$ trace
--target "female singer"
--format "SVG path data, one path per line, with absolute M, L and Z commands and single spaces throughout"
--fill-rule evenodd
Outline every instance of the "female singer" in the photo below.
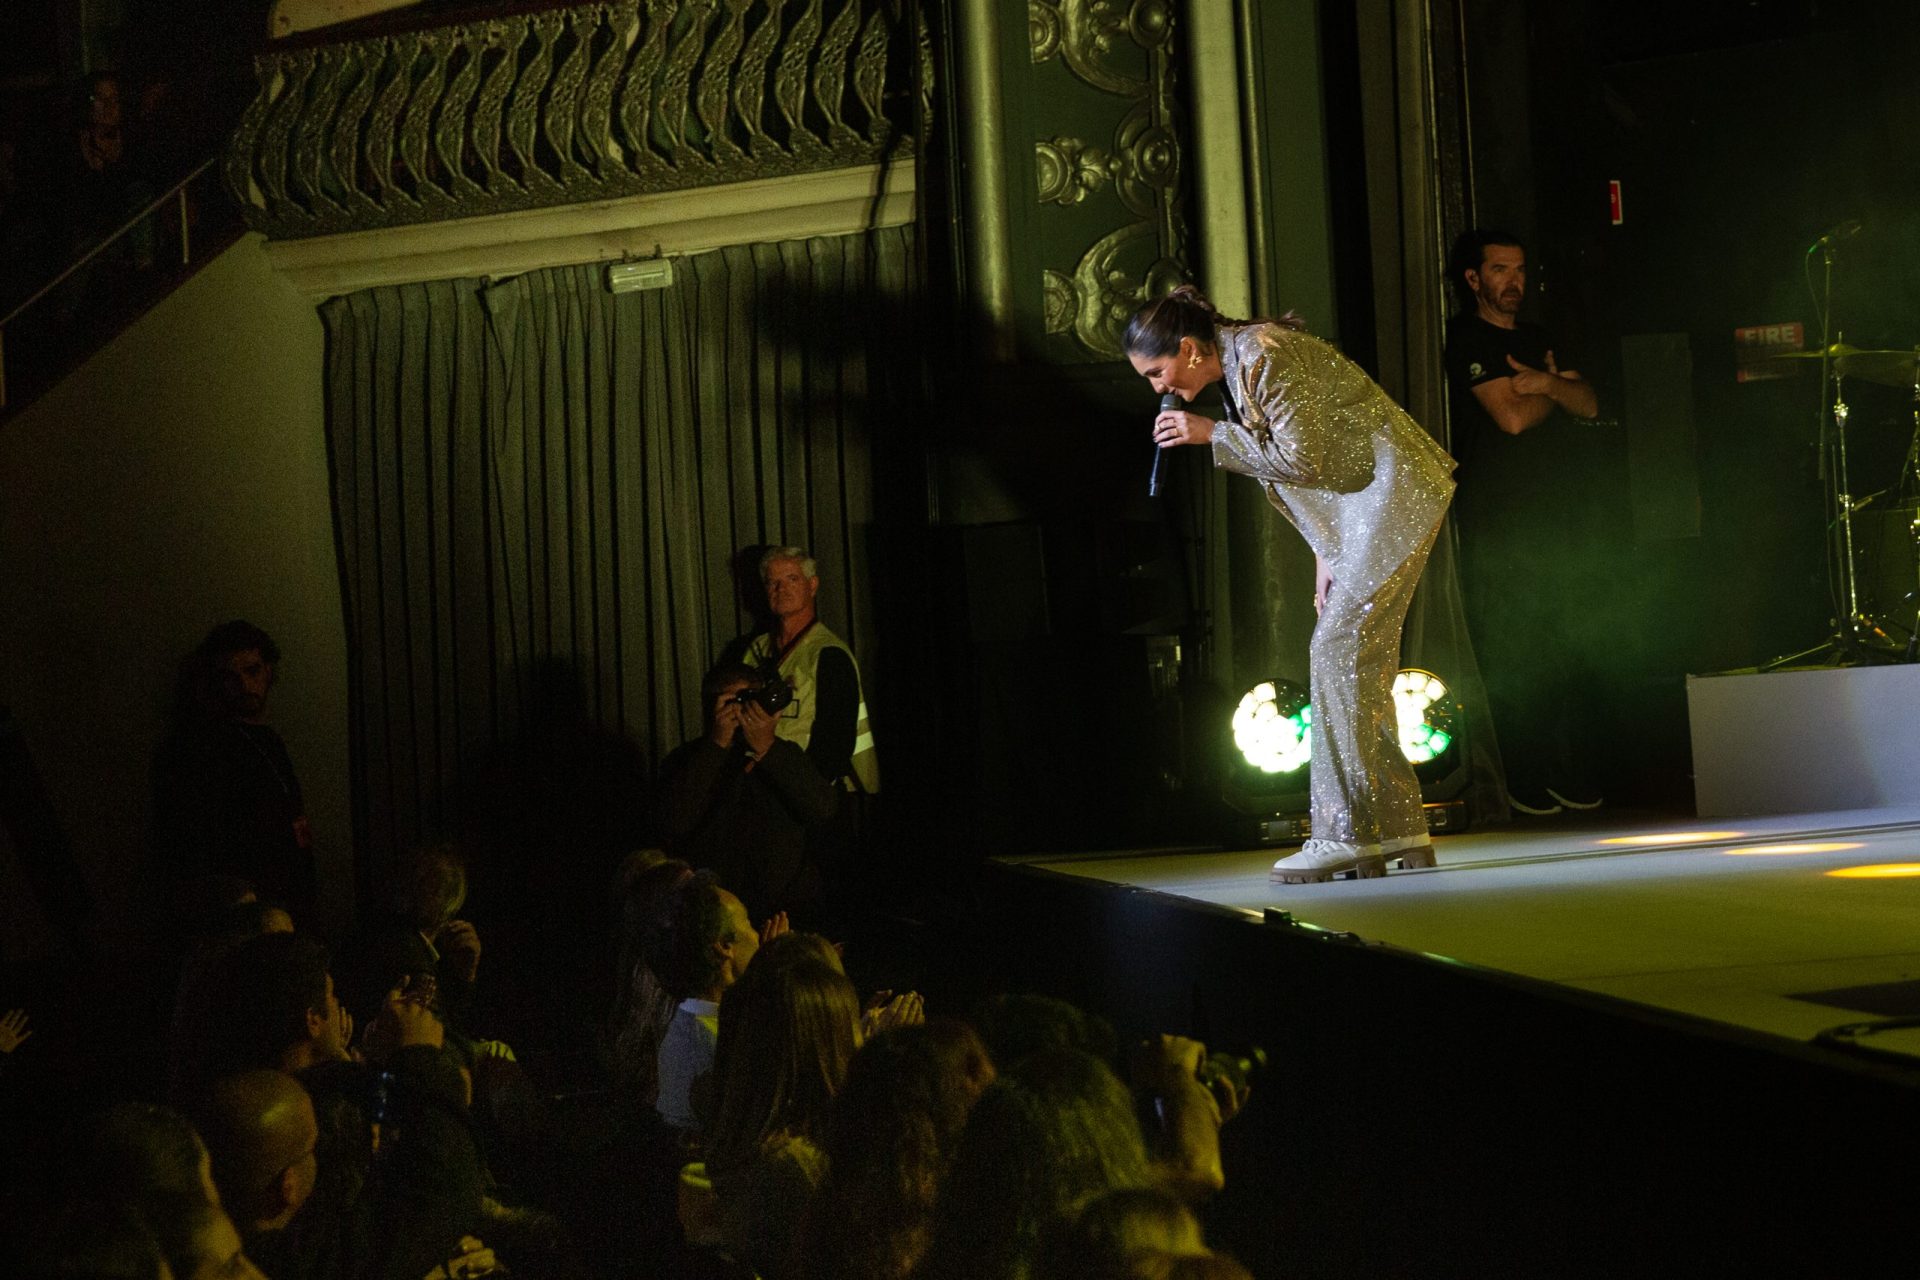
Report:
M 1211 444 L 1215 466 L 1252 476 L 1303 535 L 1316 556 L 1315 608 L 1319 616 L 1310 644 L 1310 693 L 1314 714 L 1310 777 L 1312 838 L 1298 852 L 1275 862 L 1270 878 L 1283 883 L 1321 882 L 1351 870 L 1364 878 L 1383 875 L 1387 856 L 1414 867 L 1434 864 L 1417 778 L 1399 745 L 1393 691 L 1404 620 L 1454 487 L 1452 458 L 1363 372 L 1326 342 L 1305 333 L 1296 317 L 1249 322 L 1222 317 L 1193 286 L 1181 286 L 1135 313 L 1124 340 L 1131 364 L 1162 396 L 1170 391 L 1190 402 L 1208 385 L 1221 382 L 1228 417 L 1218 422 L 1185 410 L 1161 410 L 1152 427 L 1158 447 Z

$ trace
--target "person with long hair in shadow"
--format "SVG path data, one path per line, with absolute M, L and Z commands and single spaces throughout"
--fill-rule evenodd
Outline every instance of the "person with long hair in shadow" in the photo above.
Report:
M 934 1207 L 974 1103 L 993 1078 L 994 1067 L 978 1035 L 963 1022 L 940 1020 L 884 1032 L 862 1046 L 832 1107 L 826 1134 L 827 1174 L 806 1215 L 795 1256 L 795 1272 L 803 1280 L 906 1280 L 926 1251 L 932 1229 Z
M 772 940 L 722 1000 L 714 1069 L 717 1109 L 706 1133 L 705 1164 L 717 1202 L 717 1233 L 722 1252 L 766 1277 L 786 1277 L 799 1224 L 828 1167 L 823 1146 L 831 1103 L 842 1086 L 860 1042 L 861 1009 L 857 994 L 826 944 L 813 935 L 796 932 Z
M 1130 1093 L 1113 1071 L 1097 1057 L 1076 1049 L 1056 1048 L 1038 1052 L 1007 1069 L 976 1104 L 939 1203 L 926 1258 L 916 1275 L 923 1280 L 1022 1280 L 1031 1275 L 1047 1236 L 1075 1218 L 1083 1206 L 1113 1190 L 1150 1186 L 1154 1178 Z

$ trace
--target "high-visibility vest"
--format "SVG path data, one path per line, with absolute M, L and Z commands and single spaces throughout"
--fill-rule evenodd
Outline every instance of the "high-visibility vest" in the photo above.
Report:
M 850 778 L 839 780 L 850 790 L 858 789 L 870 794 L 878 793 L 880 783 L 877 754 L 857 662 L 849 647 L 824 625 L 816 620 L 779 660 L 777 671 L 794 691 L 793 701 L 779 715 L 775 734 L 805 750 L 810 742 L 817 708 L 817 669 L 820 652 L 833 648 L 845 653 L 855 672 L 857 704 L 855 735 L 850 765 Z M 751 665 L 762 668 L 774 659 L 775 643 L 772 633 L 762 633 L 750 642 L 744 659 Z

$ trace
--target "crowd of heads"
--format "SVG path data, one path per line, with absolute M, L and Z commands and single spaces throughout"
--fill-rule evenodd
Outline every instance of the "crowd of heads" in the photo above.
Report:
M 16 1161 L 4 1201 L 29 1276 L 108 1280 L 265 1275 L 278 1280 L 461 1280 L 501 1264 L 520 1277 L 758 1275 L 773 1280 L 1237 1274 L 1206 1248 L 1195 1211 L 1218 1185 L 1218 1126 L 1239 1100 L 1214 1096 L 1161 1045 L 1123 1082 L 1121 1045 L 1101 1020 L 1045 997 L 1003 997 L 970 1010 L 929 1009 L 917 991 L 879 989 L 827 934 L 793 926 L 778 906 L 760 920 L 717 872 L 650 849 L 621 857 L 587 950 L 604 957 L 606 1001 L 552 1001 L 544 950 L 495 941 L 485 974 L 468 894 L 501 893 L 455 842 L 408 849 L 365 886 L 355 929 L 323 937 L 308 899 L 292 904 L 227 865 L 174 884 L 172 969 L 151 976 L 172 994 L 147 1077 L 115 1083 L 130 1103 L 87 1107 L 74 1134 L 60 1136 L 61 1176 L 33 1184 Z M 172 750 L 233 768 L 156 770 L 156 792 L 222 788 L 252 767 L 292 779 L 264 711 L 282 653 L 264 630 L 238 620 L 215 628 L 182 665 L 183 721 Z M 502 987 L 549 1002 L 576 1024 L 516 1020 Z M 798 548 L 776 548 L 768 560 L 808 595 L 818 582 Z M 1153 1113 L 1186 1118 L 1153 1143 L 1141 1125 L 1143 1091 L 1158 1095 Z M 29 1032 L 0 1018 L 0 1098 L 11 1085 L 4 1061 Z M 1213 1259 L 1224 1272 L 1181 1271 L 1190 1258 Z
M 1247 1272 L 1206 1245 L 1199 1212 L 1220 1181 L 1192 1176 L 1195 1166 L 1218 1166 L 1218 1126 L 1244 1099 L 1211 1091 L 1191 1068 L 1198 1045 L 1169 1037 L 1135 1048 L 1131 1070 L 1111 1026 L 1069 1004 L 1039 996 L 1000 997 L 981 1004 L 966 1018 L 928 1015 L 918 995 L 858 991 L 838 947 L 819 934 L 787 930 L 778 918 L 756 926 L 712 877 L 659 859 L 625 881 L 631 992 L 626 1007 L 675 1010 L 654 1020 L 653 1054 L 699 1058 L 689 1120 L 673 1122 L 665 1158 L 686 1168 L 675 1190 L 675 1215 L 688 1245 L 759 1276 L 819 1280 L 1234 1276 Z M 1141 1116 L 1171 1112 L 1189 1119 L 1150 1139 Z M 684 1062 L 657 1066 L 663 1089 L 687 1072 Z M 709 1006 L 717 1024 L 704 1048 L 696 1025 Z M 661 1097 L 660 1120 L 681 1114 Z
M 369 927 L 334 949 L 266 902 L 217 902 L 232 886 L 202 886 L 208 902 L 183 945 L 164 1079 L 150 1082 L 149 1098 L 93 1108 L 64 1131 L 55 1174 L 7 1189 L 22 1276 L 68 1279 L 466 1277 L 499 1265 L 525 1277 L 762 1275 L 772 1280 L 1216 1276 L 1247 1274 L 1206 1244 L 1200 1216 L 1208 1193 L 1180 1172 L 1195 1154 L 1168 1151 L 1142 1124 L 1146 1113 L 1197 1108 L 1211 1137 L 1232 1109 L 1195 1079 L 1185 1094 L 1134 1060 L 1130 1077 L 1111 1027 L 1075 1007 L 1041 997 L 998 997 L 958 1017 L 928 1011 L 918 994 L 859 990 L 836 943 L 775 918 L 756 923 L 715 877 L 653 852 L 628 859 L 617 880 L 621 996 L 605 1029 L 605 1134 L 582 1145 L 546 1102 L 534 1106 L 535 1141 L 582 1155 L 573 1187 L 598 1155 L 624 1150 L 662 1176 L 614 1178 L 591 1205 L 562 1194 L 516 1202 L 522 1146 L 488 1096 L 501 1090 L 483 1016 L 454 1018 L 390 963 L 384 998 L 358 1021 L 336 994 L 335 974 L 386 953 Z M 395 867 L 390 923 L 424 941 L 456 922 L 466 880 L 457 849 L 432 845 Z M 660 1056 L 691 1052 L 670 1035 L 693 1008 L 713 1010 L 712 1036 L 692 1081 L 691 1122 L 672 1126 L 645 1088 L 668 1075 Z M 612 1193 L 615 1213 L 661 1226 L 624 1254 L 593 1219 Z

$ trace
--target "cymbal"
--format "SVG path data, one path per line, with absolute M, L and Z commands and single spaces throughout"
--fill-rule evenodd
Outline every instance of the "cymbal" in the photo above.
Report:
M 1785 361 L 1785 371 L 1796 372 L 1828 356 L 1832 357 L 1837 372 L 1841 375 L 1893 386 L 1912 387 L 1920 377 L 1920 349 L 1861 349 L 1840 342 L 1826 349 L 1780 353 L 1756 362 L 1762 367 Z
M 1835 361 L 1842 376 L 1859 378 L 1889 386 L 1912 387 L 1920 378 L 1920 351 L 1895 349 L 1858 351 L 1840 357 Z

